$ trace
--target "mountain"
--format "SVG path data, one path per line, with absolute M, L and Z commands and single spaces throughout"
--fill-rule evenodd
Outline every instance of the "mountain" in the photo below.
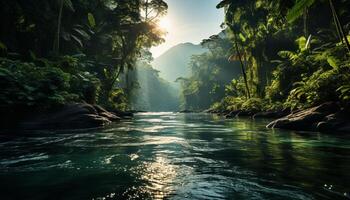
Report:
M 148 63 L 138 62 L 137 66 L 134 71 L 130 72 L 130 78 L 136 80 L 138 86 L 133 91 L 130 100 L 131 105 L 132 109 L 137 110 L 143 110 L 152 112 L 169 111 L 175 111 L 179 110 L 179 104 L 180 106 L 179 97 L 179 91 L 175 88 L 168 82 L 159 77 L 158 71 L 152 68 Z
M 155 59 L 152 63 L 152 65 L 156 70 L 160 71 L 160 76 L 166 80 L 172 83 L 179 77 L 186 77 L 190 75 L 190 69 L 188 68 L 188 64 L 190 61 L 192 55 L 196 55 L 201 54 L 208 51 L 200 45 L 196 45 L 191 43 L 183 43 L 175 46 L 171 48 L 164 53 L 160 56 Z

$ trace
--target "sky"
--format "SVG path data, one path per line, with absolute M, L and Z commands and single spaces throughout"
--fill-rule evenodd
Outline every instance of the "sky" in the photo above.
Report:
M 212 35 L 219 33 L 221 30 L 220 26 L 224 19 L 224 13 L 223 9 L 216 9 L 216 5 L 221 1 L 219 0 L 163 0 L 169 5 L 168 14 L 164 17 L 162 26 L 166 28 L 168 33 L 165 37 L 165 42 L 158 46 L 151 49 L 152 55 L 156 58 L 170 48 L 180 43 L 190 42 L 195 44 L 199 44 L 202 40 L 207 38 Z

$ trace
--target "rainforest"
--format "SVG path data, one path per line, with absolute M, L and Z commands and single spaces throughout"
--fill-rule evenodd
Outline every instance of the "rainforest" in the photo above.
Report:
M 350 192 L 350 0 L 89 0 L 0 0 L 0 199 L 350 199 Z

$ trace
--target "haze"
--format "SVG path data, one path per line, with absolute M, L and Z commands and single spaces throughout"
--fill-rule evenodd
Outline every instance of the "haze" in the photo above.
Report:
M 221 31 L 220 25 L 224 20 L 224 14 L 223 9 L 216 9 L 216 6 L 219 2 L 219 0 L 165 0 L 168 4 L 169 8 L 167 16 L 165 16 L 167 24 L 166 26 L 168 34 L 165 38 L 166 41 L 160 45 L 151 49 L 152 54 L 156 58 L 170 48 L 180 43 L 190 42 L 196 44 L 200 43 L 202 39 L 208 38 L 208 37 Z

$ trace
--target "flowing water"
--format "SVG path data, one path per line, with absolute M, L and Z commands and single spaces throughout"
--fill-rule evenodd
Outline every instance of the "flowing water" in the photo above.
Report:
M 213 115 L 199 114 L 150 113 L 136 114 L 134 119 L 121 122 L 102 129 L 64 132 L 33 132 L 14 137 L 4 135 L 0 137 L 0 199 L 180 199 L 279 199 L 283 200 L 294 199 L 349 199 L 350 185 L 350 137 L 342 135 L 310 133 L 265 129 L 266 121 L 260 120 L 238 119 L 227 120 Z

